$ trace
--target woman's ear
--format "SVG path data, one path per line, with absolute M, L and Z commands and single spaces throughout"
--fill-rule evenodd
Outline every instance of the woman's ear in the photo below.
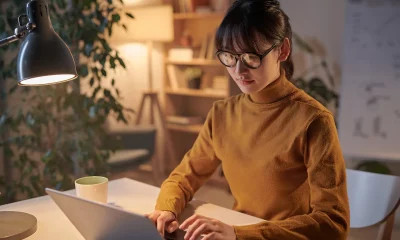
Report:
M 281 61 L 286 61 L 290 54 L 291 49 L 291 45 L 289 39 L 287 38 L 286 37 L 283 41 L 283 42 L 280 47 L 280 54 L 278 60 Z

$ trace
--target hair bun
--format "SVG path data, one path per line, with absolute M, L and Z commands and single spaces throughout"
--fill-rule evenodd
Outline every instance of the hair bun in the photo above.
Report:
M 266 0 L 266 5 L 269 6 L 276 7 L 280 7 L 280 2 L 277 0 Z

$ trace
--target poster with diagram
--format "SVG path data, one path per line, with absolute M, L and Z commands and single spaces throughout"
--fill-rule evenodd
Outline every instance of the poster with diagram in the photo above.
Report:
M 342 80 L 338 124 L 339 136 L 344 156 L 348 158 L 378 159 L 385 160 L 400 160 L 400 0 L 347 0 L 342 60 Z

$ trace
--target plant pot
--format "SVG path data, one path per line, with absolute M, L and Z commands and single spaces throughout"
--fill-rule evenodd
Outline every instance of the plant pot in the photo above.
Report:
M 188 88 L 195 89 L 200 89 L 201 82 L 201 78 L 194 78 L 189 80 L 188 81 Z

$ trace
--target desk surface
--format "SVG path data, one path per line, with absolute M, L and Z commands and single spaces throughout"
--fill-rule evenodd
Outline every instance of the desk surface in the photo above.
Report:
M 33 240 L 54 239 L 64 240 L 62 239 L 84 239 L 68 219 L 49 196 L 35 198 L 6 205 L 0 206 L 0 211 L 20 211 L 32 214 L 37 218 L 38 224 L 37 232 L 27 239 Z M 159 188 L 129 179 L 125 178 L 116 180 L 109 181 L 108 198 L 108 203 L 119 206 L 128 211 L 140 214 L 149 213 L 154 210 L 155 203 L 159 192 Z M 234 225 L 242 225 L 258 223 L 261 219 L 244 214 L 212 204 L 196 200 L 193 200 L 187 207 L 180 217 L 180 222 L 195 213 L 217 219 L 226 223 Z M 69 193 L 74 193 L 74 190 L 70 190 Z

